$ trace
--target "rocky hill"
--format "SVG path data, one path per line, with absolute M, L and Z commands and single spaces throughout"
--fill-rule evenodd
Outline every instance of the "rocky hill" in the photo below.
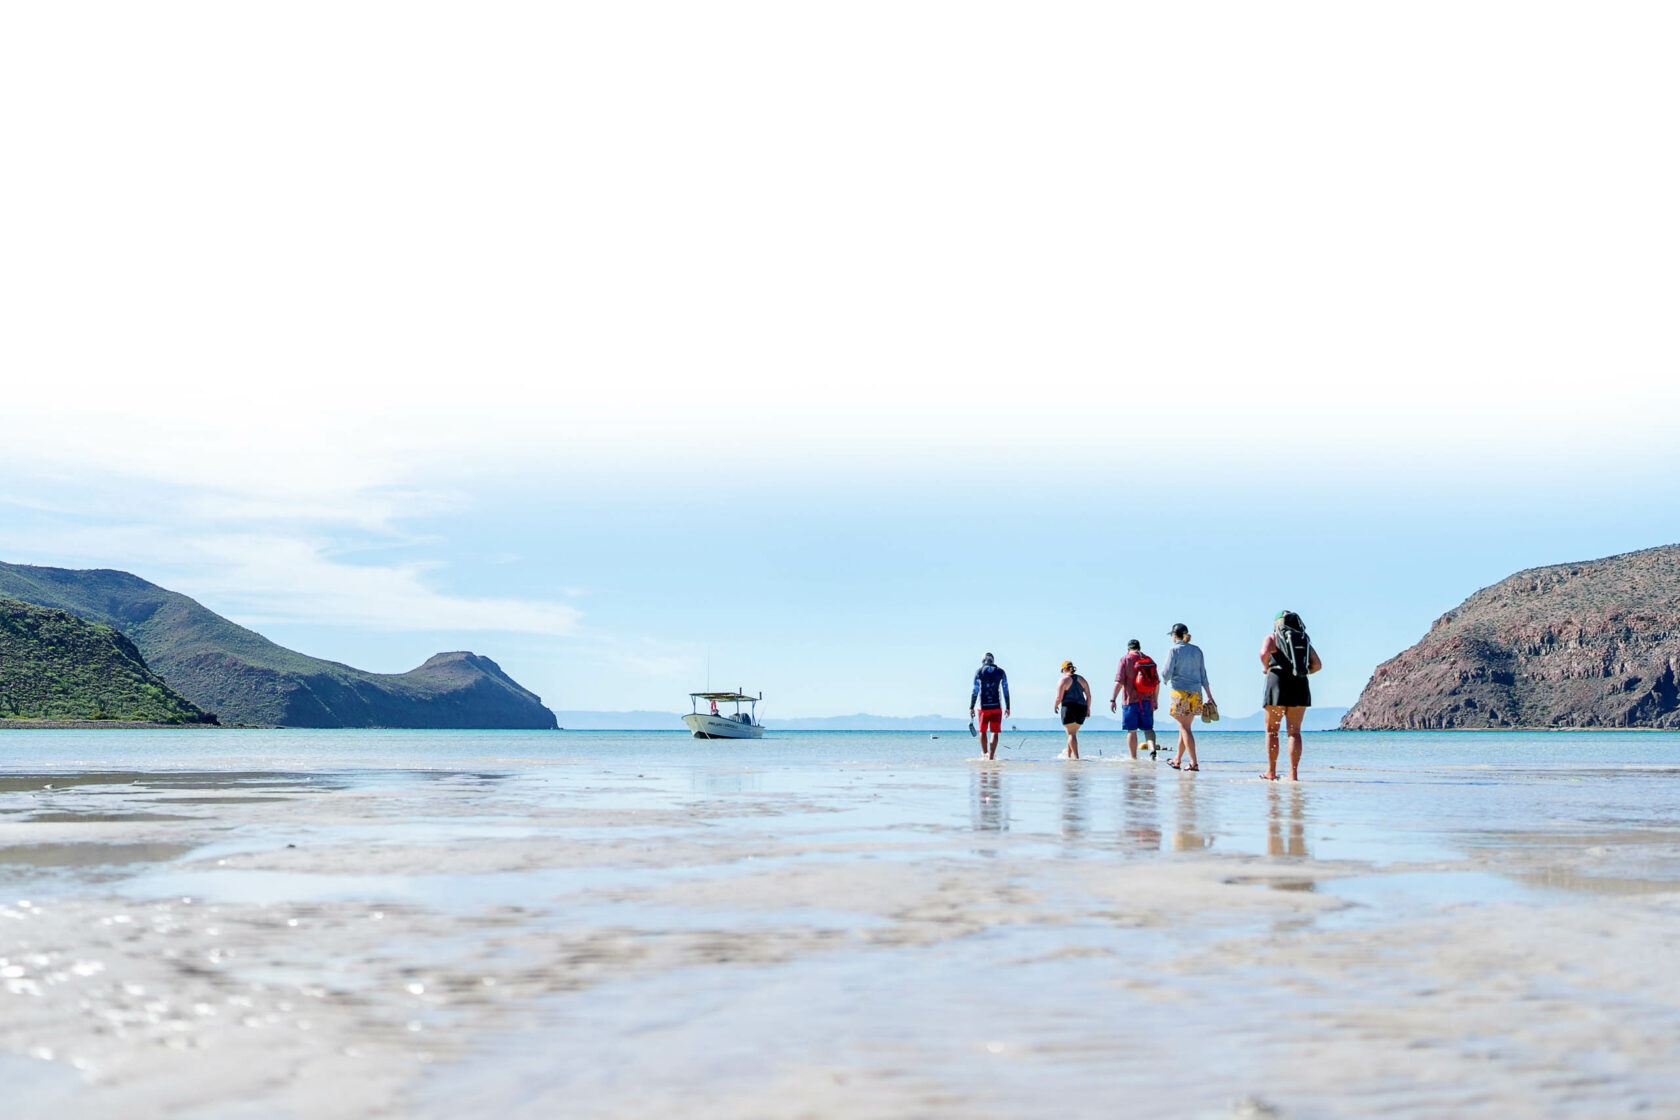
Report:
M 148 668 L 136 646 L 112 626 L 93 623 L 68 612 L 0 598 L 0 719 L 145 721 L 172 724 L 215 723 L 216 718 L 185 699 Z
M 218 714 L 222 723 L 272 726 L 497 729 L 551 729 L 557 725 L 553 713 L 489 659 L 469 652 L 440 653 L 406 674 L 377 674 L 295 652 L 212 612 L 195 601 L 122 571 L 61 569 L 0 563 L 0 596 L 60 609 L 116 628 L 134 643 L 153 671 L 193 704 Z
M 1667 546 L 1591 561 L 1526 570 L 1481 591 L 1436 621 L 1421 642 L 1380 666 L 1343 722 L 1344 729 L 1535 728 L 1680 728 L 1680 546 Z

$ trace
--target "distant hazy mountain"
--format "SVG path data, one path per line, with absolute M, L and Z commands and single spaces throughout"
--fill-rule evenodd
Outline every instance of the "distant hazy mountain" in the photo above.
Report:
M 69 612 L 0 598 L 0 718 L 65 719 L 100 719 L 178 723 L 214 723 L 216 718 L 186 700 L 149 669 L 134 644 L 113 627 L 89 621 Z
M 1308 709 L 1303 724 L 1304 731 L 1330 731 L 1338 729 L 1348 708 L 1342 707 L 1313 707 Z M 1248 716 L 1235 718 L 1226 717 L 1209 726 L 1208 730 L 1237 732 L 1250 731 L 1264 732 L 1265 717 L 1262 711 Z M 1157 721 L 1158 728 L 1176 726 L 1168 719 L 1164 725 L 1158 716 Z M 1202 725 L 1198 723 L 1195 728 L 1199 731 Z
M 877 731 L 956 732 L 967 733 L 968 720 L 934 715 L 907 717 L 891 717 L 859 713 L 855 715 L 764 720 L 767 729 L 789 731 Z M 685 730 L 678 712 L 558 711 L 561 726 L 573 730 Z M 1245 732 L 1263 730 L 1263 713 L 1224 719 L 1213 725 L 1196 724 L 1196 730 Z M 1316 731 L 1333 730 L 1338 726 L 1347 708 L 1309 708 L 1305 728 Z M 1062 724 L 1052 717 L 1040 718 L 1011 718 L 1004 723 L 1005 731 L 1062 731 Z M 1084 728 L 1088 731 L 1120 731 L 1120 722 L 1105 713 L 1091 716 Z M 1157 713 L 1157 730 L 1164 732 L 1176 728 L 1170 719 Z
M 153 671 L 199 708 L 217 713 L 222 723 L 306 727 L 491 728 L 549 729 L 557 723 L 537 696 L 514 682 L 490 659 L 468 652 L 439 653 L 406 674 L 376 674 L 297 653 L 218 615 L 191 599 L 122 571 L 61 569 L 0 563 L 0 595 L 69 612 L 116 628 L 132 641 Z
M 561 727 L 568 730 L 656 730 L 687 731 L 679 713 L 640 710 L 626 711 L 564 710 L 555 713 Z
M 1478 592 L 1436 621 L 1420 642 L 1379 666 L 1343 725 L 1352 730 L 1397 728 L 1616 727 L 1678 728 L 1680 719 L 1680 546 L 1665 546 L 1598 560 L 1526 570 Z

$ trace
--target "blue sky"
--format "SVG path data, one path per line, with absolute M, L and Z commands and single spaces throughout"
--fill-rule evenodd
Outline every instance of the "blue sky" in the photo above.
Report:
M 960 713 L 978 655 L 992 649 L 1018 682 L 1022 715 L 1045 714 L 1061 659 L 1103 680 L 1130 635 L 1161 653 L 1170 623 L 1186 621 L 1208 652 L 1216 694 L 1239 715 L 1258 702 L 1257 645 L 1280 606 L 1304 614 L 1324 655 L 1320 703 L 1351 704 L 1372 669 L 1472 591 L 1519 569 L 1676 541 L 1680 149 L 1661 143 L 1680 79 L 1668 56 L 1680 16 L 1660 3 L 1593 11 L 1501 3 L 1377 10 L 1337 5 L 801 5 L 608 5 L 290 5 L 282 15 L 202 4 L 8 12 L 0 96 L 22 105 L 0 204 L 22 216 L 0 264 L 7 440 L 0 444 L 0 559 L 133 570 L 305 652 L 396 672 L 450 647 L 486 652 L 557 709 L 673 709 L 705 682 L 764 690 L 769 716 Z
M 788 490 L 773 484 L 638 486 L 581 500 L 512 484 L 457 498 L 457 507 L 374 531 L 341 532 L 326 554 L 332 567 L 380 574 L 424 564 L 426 593 L 458 603 L 558 604 L 577 613 L 560 634 L 428 625 L 426 599 L 413 603 L 420 616 L 339 621 L 313 609 L 310 593 L 241 558 L 222 562 L 183 551 L 173 560 L 142 519 L 143 563 L 129 553 L 123 517 L 12 509 L 8 520 L 15 561 L 126 567 L 187 593 L 293 647 L 370 668 L 401 672 L 437 649 L 467 647 L 492 655 L 555 708 L 674 709 L 705 683 L 765 691 L 770 715 L 961 713 L 977 656 L 992 649 L 1012 675 L 1021 715 L 1047 714 L 1059 660 L 1072 657 L 1094 681 L 1107 681 L 1128 636 L 1160 655 L 1171 622 L 1187 621 L 1208 653 L 1216 693 L 1237 714 L 1258 706 L 1257 648 L 1275 610 L 1286 605 L 1306 616 L 1328 666 L 1315 685 L 1320 704 L 1351 704 L 1377 662 L 1416 640 L 1433 619 L 1474 590 L 1521 568 L 1668 543 L 1679 520 L 1671 463 L 1652 488 L 1536 474 L 1528 489 L 1467 484 L 1341 488 L 1328 481 L 1289 488 L 1210 478 L 1192 522 L 1175 531 L 1165 495 L 1153 515 L 1135 508 L 1130 476 L 1014 477 L 1005 463 L 976 460 L 924 485 L 854 488 L 841 476 Z M 227 565 L 263 578 L 227 577 Z

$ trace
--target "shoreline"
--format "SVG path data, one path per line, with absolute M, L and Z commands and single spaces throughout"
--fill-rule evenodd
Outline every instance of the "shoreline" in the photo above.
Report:
M 229 729 L 218 724 L 194 722 L 171 723 L 154 721 L 0 718 L 0 730 L 80 730 Z

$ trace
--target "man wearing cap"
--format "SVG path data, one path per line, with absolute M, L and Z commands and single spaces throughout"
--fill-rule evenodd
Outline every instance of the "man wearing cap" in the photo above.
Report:
M 987 652 L 980 667 L 975 674 L 969 709 L 971 720 L 975 713 L 976 701 L 979 701 L 979 738 L 984 757 L 995 759 L 1002 721 L 1009 713 L 1010 697 L 1006 673 L 996 665 L 992 653 Z M 986 736 L 988 727 L 993 731 L 989 747 Z
M 1159 686 L 1159 675 L 1153 659 L 1142 653 L 1139 639 L 1128 640 L 1126 654 L 1119 663 L 1110 705 L 1111 712 L 1116 710 L 1118 700 L 1123 729 L 1128 733 L 1128 745 L 1133 759 L 1138 758 L 1139 730 L 1144 733 L 1153 759 L 1158 757 L 1159 746 L 1154 728 L 1154 712 Z

